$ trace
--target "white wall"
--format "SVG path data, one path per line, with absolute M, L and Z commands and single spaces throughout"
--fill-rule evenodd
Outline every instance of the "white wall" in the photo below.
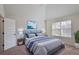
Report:
M 26 23 L 26 21 L 31 19 L 37 21 L 38 25 L 38 29 L 45 28 L 44 19 L 45 21 L 45 6 L 43 5 L 38 5 L 40 4 L 36 5 L 30 5 L 32 4 L 28 5 L 29 4 L 25 5 L 27 4 L 22 5 L 18 4 L 19 5 L 13 4 L 15 5 L 4 5 L 6 17 L 12 18 L 16 19 L 17 25 L 17 29 L 20 28 L 24 28 Z
M 3 5 L 1 3 L 0 6 L 0 14 L 4 17 L 5 16 L 4 11 Z

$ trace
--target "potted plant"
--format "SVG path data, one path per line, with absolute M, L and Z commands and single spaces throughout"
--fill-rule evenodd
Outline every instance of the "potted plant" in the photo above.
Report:
M 79 48 L 79 32 L 78 30 L 75 34 L 75 47 L 78 48 Z

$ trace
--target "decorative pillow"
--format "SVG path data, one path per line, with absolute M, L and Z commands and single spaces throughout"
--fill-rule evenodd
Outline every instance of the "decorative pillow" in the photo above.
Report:
M 36 36 L 38 36 L 36 32 L 35 35 Z
M 42 33 L 42 31 L 41 30 L 37 30 L 36 33 Z
M 29 34 L 33 34 L 37 31 L 33 29 L 30 29 L 25 32 Z
M 26 32 L 25 35 L 25 39 L 26 37 L 29 38 L 29 36 Z
M 37 36 L 44 36 L 44 34 L 42 33 L 37 33 Z
M 29 38 L 35 37 L 35 34 L 28 34 Z

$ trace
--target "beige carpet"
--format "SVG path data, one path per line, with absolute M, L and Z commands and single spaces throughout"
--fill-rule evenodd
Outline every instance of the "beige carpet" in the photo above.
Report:
M 77 48 L 67 45 L 65 45 L 65 47 L 63 50 L 59 51 L 60 52 L 56 54 L 60 55 L 79 55 L 79 48 Z
M 5 52 L 0 53 L 0 55 L 30 55 L 30 54 L 27 49 L 26 49 L 24 45 L 20 45 L 22 46 L 17 46 L 5 51 Z M 57 55 L 79 55 L 79 49 L 66 45 L 65 44 L 65 48 L 63 49 L 62 49 L 55 54 Z
M 29 55 L 30 54 L 27 49 L 26 49 L 24 45 L 20 45 L 22 46 L 17 46 L 7 50 L 1 53 L 0 54 L 1 55 Z

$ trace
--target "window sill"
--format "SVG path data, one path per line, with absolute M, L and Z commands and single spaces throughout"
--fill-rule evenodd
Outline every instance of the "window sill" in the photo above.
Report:
M 52 36 L 57 37 L 67 38 L 71 38 L 72 37 L 60 36 L 56 35 L 52 35 Z

